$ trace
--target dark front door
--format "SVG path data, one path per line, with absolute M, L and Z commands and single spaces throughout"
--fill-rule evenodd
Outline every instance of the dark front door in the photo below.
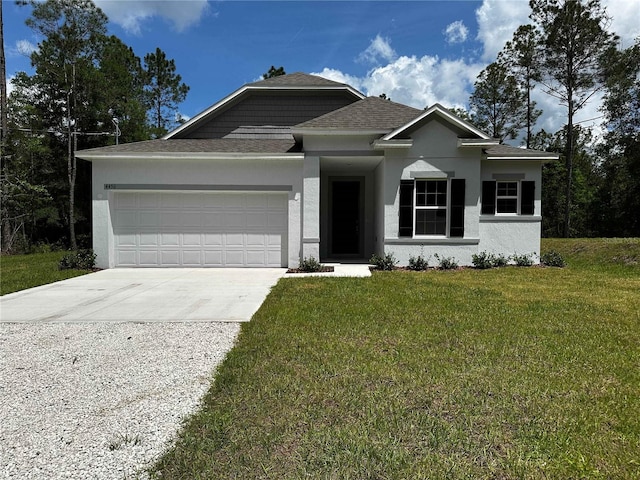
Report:
M 356 255 L 360 254 L 360 237 L 361 208 L 360 204 L 361 192 L 361 182 L 358 180 L 334 180 L 331 185 L 332 187 L 331 198 L 331 255 Z

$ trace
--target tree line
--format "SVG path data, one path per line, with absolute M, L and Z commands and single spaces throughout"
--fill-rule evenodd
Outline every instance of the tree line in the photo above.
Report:
M 610 19 L 598 0 L 530 0 L 530 24 L 520 26 L 495 59 L 478 75 L 467 109 L 455 112 L 502 141 L 521 139 L 524 147 L 561 153 L 561 161 L 544 164 L 542 192 L 543 236 L 640 236 L 640 40 L 622 49 L 615 34 L 609 33 Z M 2 92 L 0 140 L 2 161 L 0 229 L 3 252 L 17 251 L 35 244 L 59 242 L 63 247 L 89 246 L 91 193 L 90 163 L 75 158 L 75 150 L 162 137 L 170 129 L 181 122 L 177 108 L 190 90 L 176 71 L 176 64 L 159 48 L 141 58 L 117 37 L 107 34 L 107 16 L 90 0 L 19 0 L 32 9 L 27 24 L 43 38 L 31 56 L 33 75 L 22 71 L 13 78 L 13 92 L 7 99 L 4 48 L 0 49 Z M 542 112 L 533 99 L 535 88 L 552 97 L 565 108 L 566 122 L 557 133 L 535 128 Z M 601 110 L 604 135 L 595 139 L 591 130 L 575 121 L 575 115 L 596 98 L 603 98 Z M 285 74 L 284 68 L 272 66 L 263 78 Z M 0 34 L 2 38 L 2 10 L 0 6 Z
M 520 139 L 525 147 L 561 153 L 561 161 L 544 165 L 542 192 L 543 235 L 548 237 L 613 236 L 640 236 L 640 38 L 627 48 L 620 48 L 618 37 L 609 31 L 610 18 L 599 0 L 530 0 L 530 23 L 519 27 L 494 61 L 479 74 L 469 101 L 469 111 L 457 111 L 462 116 L 502 141 Z M 542 113 L 532 98 L 533 89 L 540 89 L 564 108 L 566 121 L 559 132 L 536 131 L 536 123 Z M 576 122 L 576 114 L 597 98 L 604 99 L 601 108 L 603 136 L 595 139 L 592 130 Z
M 141 58 L 116 36 L 107 34 L 107 16 L 90 0 L 31 0 L 18 2 L 32 10 L 26 24 L 43 38 L 30 57 L 33 73 L 20 72 L 12 79 L 13 91 L 7 99 L 3 41 L 2 50 L 2 127 L 1 131 L 2 165 L 1 231 L 3 252 L 19 251 L 38 243 L 59 243 L 63 247 L 89 246 L 91 207 L 91 176 L 89 163 L 75 157 L 75 150 L 157 138 L 180 122 L 177 107 L 185 99 L 189 89 L 177 72 L 175 63 L 159 48 Z M 0 34 L 3 27 L 0 16 Z

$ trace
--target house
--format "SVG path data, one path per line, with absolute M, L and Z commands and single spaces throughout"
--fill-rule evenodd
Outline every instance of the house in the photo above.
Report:
M 366 261 L 374 254 L 393 253 L 402 266 L 414 255 L 454 257 L 461 265 L 471 264 L 472 255 L 483 251 L 506 254 L 539 252 L 541 227 L 541 167 L 544 162 L 557 159 L 557 155 L 503 145 L 438 104 L 420 110 L 376 97 L 366 97 L 350 86 L 303 73 L 294 73 L 245 85 L 160 139 L 79 151 L 76 156 L 93 162 L 93 238 L 98 267 L 296 267 L 301 258 L 312 256 L 323 261 Z

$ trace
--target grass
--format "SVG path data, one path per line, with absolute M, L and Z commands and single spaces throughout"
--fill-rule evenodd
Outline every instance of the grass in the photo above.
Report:
M 238 342 L 219 369 L 200 411 L 187 421 L 177 441 L 153 469 L 154 475 L 162 479 L 251 478 L 297 479 L 512 478 L 640 478 L 640 267 L 627 259 L 640 254 L 640 240 L 544 241 L 543 250 L 553 248 L 567 256 L 568 268 L 508 267 L 500 269 L 416 272 L 376 272 L 371 279 L 301 278 L 281 280 L 250 323 L 243 325 Z
M 0 295 L 6 294 L 21 290 L 62 280 L 85 274 L 90 272 L 83 270 L 58 270 L 58 264 L 66 252 L 49 252 L 47 253 L 42 253 L 23 255 L 4 255 L 0 257 Z

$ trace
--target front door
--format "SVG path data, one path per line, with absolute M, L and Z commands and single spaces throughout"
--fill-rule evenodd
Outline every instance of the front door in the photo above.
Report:
M 331 216 L 330 227 L 330 256 L 352 256 L 356 257 L 362 255 L 361 245 L 362 215 L 361 201 L 362 187 L 362 179 L 335 179 L 331 182 L 330 207 Z

